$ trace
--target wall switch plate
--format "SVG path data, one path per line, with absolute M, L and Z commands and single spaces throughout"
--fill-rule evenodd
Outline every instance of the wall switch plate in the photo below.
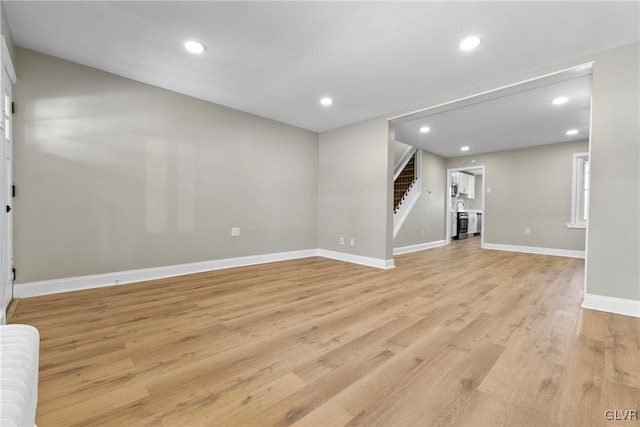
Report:
M 231 236 L 234 237 L 239 237 L 240 235 L 240 228 L 238 227 L 232 227 L 231 230 Z
M 355 240 L 356 239 L 352 238 L 350 240 L 350 246 L 354 247 L 355 245 Z
M 525 231 L 526 234 L 531 234 L 531 230 L 530 228 L 526 228 Z
M 340 236 L 342 237 L 339 237 L 339 243 L 340 245 L 344 245 L 345 241 L 344 237 Z
M 491 187 L 487 187 L 486 191 L 487 193 L 491 193 L 492 191 Z

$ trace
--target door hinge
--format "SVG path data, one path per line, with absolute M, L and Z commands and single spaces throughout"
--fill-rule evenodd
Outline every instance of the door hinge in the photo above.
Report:
M 16 197 L 16 186 L 14 185 L 12 185 L 12 197 Z
M 7 205 L 6 206 L 6 213 L 9 213 L 11 210 L 12 209 L 11 206 Z
M 15 110 L 16 110 L 15 106 L 15 102 L 12 101 L 11 106 L 11 110 L 12 114 L 15 114 Z
M 16 279 L 16 268 L 12 268 L 12 281 L 15 281 Z

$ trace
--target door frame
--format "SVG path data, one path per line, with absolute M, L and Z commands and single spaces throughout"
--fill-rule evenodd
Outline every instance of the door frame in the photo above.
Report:
M 3 179 L 4 173 L 0 171 L 0 201 L 2 209 L 0 220 L 0 240 L 1 244 L 8 243 L 5 251 L 3 246 L 0 257 L 0 324 L 6 324 L 6 311 L 9 303 L 13 297 L 13 282 L 12 278 L 13 260 L 13 241 L 12 237 L 13 231 L 13 208 L 9 214 L 10 218 L 5 211 L 5 205 L 13 207 L 12 199 L 13 171 L 13 156 L 10 154 L 8 166 L 9 175 L 7 177 L 7 182 Z M 0 62 L 2 71 L 0 74 L 0 87 L 2 91 L 0 102 L 4 102 L 4 91 L 5 85 L 14 86 L 17 80 L 15 71 L 6 40 L 2 35 L 0 51 Z M 4 170 L 5 148 L 4 140 L 0 146 L 0 160 L 3 164 Z M 8 236 L 2 235 L 8 221 Z M 5 108 L 10 109 L 13 98 L 12 96 Z M 8 116 L 11 117 L 12 112 L 8 110 Z M 3 123 L 2 129 L 3 133 L 6 123 Z M 13 134 L 10 141 L 13 145 Z M 6 295 L 7 289 L 11 295 Z M 9 130 L 13 133 L 12 125 Z M 5 81 L 5 75 L 9 81 Z M 5 280 L 10 280 L 6 284 Z
M 484 248 L 485 242 L 486 218 L 485 202 L 486 192 L 486 169 L 485 165 L 478 165 L 474 164 L 474 165 L 457 168 L 453 168 L 447 169 L 446 192 L 446 228 L 446 244 L 451 244 L 451 232 L 452 228 L 451 213 L 452 209 L 451 202 L 451 173 L 453 172 L 474 170 L 481 169 L 482 171 L 482 185 L 481 189 L 482 193 L 482 205 L 481 203 L 482 216 L 481 248 Z

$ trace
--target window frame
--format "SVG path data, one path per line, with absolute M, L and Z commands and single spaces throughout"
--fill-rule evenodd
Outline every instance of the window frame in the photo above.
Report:
M 588 209 L 590 185 L 590 175 L 591 171 L 590 156 L 589 152 L 573 153 L 572 164 L 572 183 L 571 206 L 571 217 L 570 221 L 566 226 L 570 228 L 579 228 L 586 229 L 588 224 Z

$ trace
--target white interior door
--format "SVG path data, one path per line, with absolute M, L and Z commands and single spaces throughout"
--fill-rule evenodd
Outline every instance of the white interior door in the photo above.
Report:
M 15 78 L 4 40 L 3 39 L 1 87 L 2 86 L 0 121 L 0 252 L 0 323 L 6 323 L 6 310 L 13 297 L 13 200 L 12 151 L 12 89 Z
M 2 270 L 3 306 L 6 309 L 13 296 L 13 276 L 12 272 L 13 266 L 13 206 L 12 187 L 13 183 L 12 172 L 12 122 L 11 118 L 12 88 L 11 81 L 5 70 L 3 70 L 2 81 L 2 147 L 2 160 L 3 164 L 2 171 L 3 194 L 2 211 L 2 262 L 3 266 Z

